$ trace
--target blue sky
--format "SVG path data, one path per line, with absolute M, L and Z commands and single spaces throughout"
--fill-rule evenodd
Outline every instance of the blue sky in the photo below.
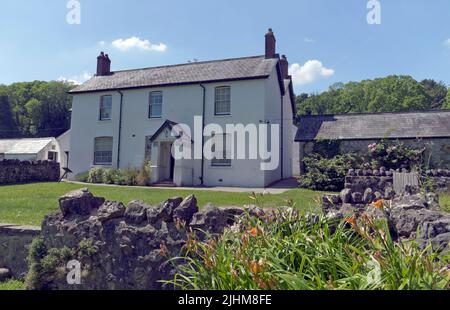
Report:
M 264 34 L 268 27 L 273 27 L 277 40 L 277 51 L 281 54 L 286 54 L 294 69 L 296 80 L 295 93 L 324 91 L 334 82 L 356 81 L 393 74 L 408 74 L 417 79 L 432 78 L 450 84 L 450 0 L 381 0 L 381 25 L 369 25 L 366 20 L 368 0 L 349 0 L 341 1 L 329 0 L 253 1 L 247 0 L 209 1 L 133 0 L 81 0 L 81 25 L 71 25 L 66 22 L 68 0 L 1 0 L 0 7 L 0 83 L 8 84 L 19 81 L 67 79 L 81 81 L 94 74 L 97 55 L 101 49 L 110 54 L 113 70 L 181 63 L 194 59 L 207 60 L 264 54 Z

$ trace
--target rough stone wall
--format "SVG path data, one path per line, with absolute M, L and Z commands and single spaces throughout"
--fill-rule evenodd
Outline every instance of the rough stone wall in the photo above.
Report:
M 53 182 L 59 180 L 60 172 L 60 168 L 59 163 L 48 161 L 40 161 L 34 162 L 14 160 L 4 160 L 0 162 L 0 185 L 39 182 Z
M 379 192 L 383 194 L 390 191 L 394 188 L 393 183 L 393 176 L 394 170 L 387 170 L 383 167 L 378 170 L 366 169 L 350 169 L 345 179 L 345 188 L 349 189 L 353 192 L 357 192 L 364 193 L 369 188 L 374 192 Z M 429 183 L 434 191 L 450 191 L 450 170 L 440 169 L 433 169 L 425 171 L 422 177 L 422 182 L 429 182 Z M 403 169 L 401 172 L 410 172 Z
M 161 282 L 165 280 L 172 280 L 177 267 L 183 260 L 177 260 L 175 264 L 171 262 L 172 258 L 183 256 L 183 246 L 190 240 L 203 240 L 206 236 L 203 232 L 211 234 L 221 234 L 226 226 L 231 225 L 235 216 L 243 213 L 243 209 L 231 207 L 219 208 L 209 205 L 198 211 L 196 198 L 192 195 L 185 198 L 176 197 L 165 201 L 155 206 L 150 206 L 138 201 L 131 201 L 126 208 L 121 202 L 106 201 L 100 197 L 94 197 L 86 188 L 71 192 L 60 198 L 59 203 L 61 212 L 47 215 L 43 223 L 41 236 L 36 242 L 30 254 L 33 258 L 27 280 L 28 287 L 32 289 L 163 289 L 172 287 Z M 81 285 L 67 283 L 68 262 L 78 260 L 81 268 Z M 248 211 L 257 213 L 259 209 L 255 208 Z
M 428 170 L 425 172 L 425 176 L 423 177 L 423 181 L 425 182 L 429 181 L 433 187 L 434 191 L 450 191 L 450 169 L 446 170 L 442 169 L 438 169 L 434 170 Z
M 10 273 L 14 278 L 23 279 L 28 271 L 28 265 L 26 259 L 28 255 L 29 247 L 33 239 L 37 237 L 40 233 L 40 227 L 10 225 L 8 224 L 0 224 L 0 268 L 4 268 L 9 269 Z
M 350 189 L 354 192 L 364 193 L 366 189 L 371 188 L 375 192 L 385 193 L 386 190 L 393 189 L 393 170 L 387 170 L 383 168 L 378 169 L 380 170 L 362 169 L 350 169 L 345 179 L 345 188 Z
M 402 195 L 392 197 L 388 203 L 382 202 L 382 205 L 369 204 L 358 197 L 357 201 L 353 195 L 349 195 L 348 190 L 344 189 L 340 195 L 328 196 L 324 196 L 323 201 L 322 208 L 324 212 L 329 219 L 347 219 L 351 218 L 355 221 L 369 217 L 370 218 L 386 221 L 388 225 L 390 234 L 393 239 L 416 239 L 421 247 L 424 248 L 430 244 L 435 252 L 445 252 L 450 250 L 450 214 L 440 210 L 438 195 L 432 193 L 422 194 L 410 188 Z
M 433 139 L 403 139 L 399 141 L 406 146 L 417 148 L 425 147 L 427 148 L 426 155 L 425 153 L 426 158 L 430 157 L 430 165 L 435 168 L 450 169 L 450 138 L 435 138 Z M 342 154 L 352 152 L 366 155 L 368 145 L 374 143 L 379 142 L 379 140 L 341 140 L 339 143 L 339 153 Z M 305 157 L 313 152 L 315 142 L 307 142 L 304 146 Z M 397 143 L 397 140 L 388 140 L 392 143 Z

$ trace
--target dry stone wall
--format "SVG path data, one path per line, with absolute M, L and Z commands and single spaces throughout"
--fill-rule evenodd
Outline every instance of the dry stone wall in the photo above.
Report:
M 11 277 L 19 279 L 23 279 L 28 271 L 28 265 L 26 259 L 28 255 L 30 245 L 33 239 L 40 235 L 40 228 L 31 226 L 22 226 L 6 224 L 0 224 L 0 268 L 8 270 Z
M 47 215 L 42 225 L 41 237 L 37 239 L 30 254 L 32 260 L 27 282 L 30 289 L 170 289 L 172 286 L 161 281 L 172 280 L 178 265 L 183 263 L 182 258 L 172 263 L 171 258 L 183 256 L 183 247 L 193 235 L 198 240 L 204 239 L 207 235 L 222 234 L 226 226 L 233 223 L 235 216 L 243 213 L 244 209 L 231 207 L 223 208 L 207 205 L 199 211 L 196 198 L 192 195 L 185 198 L 175 197 L 167 200 L 155 206 L 151 206 L 139 201 L 131 201 L 126 208 L 121 202 L 107 201 L 101 197 L 94 197 L 86 188 L 68 193 L 59 199 L 60 212 Z M 67 283 L 67 263 L 73 260 L 79 261 L 81 269 L 81 284 Z M 258 209 L 254 207 L 247 212 L 258 214 Z
M 15 184 L 38 182 L 54 182 L 59 180 L 60 174 L 60 166 L 58 162 L 44 161 L 38 161 L 34 162 L 14 160 L 4 160 L 0 162 L 0 185 Z

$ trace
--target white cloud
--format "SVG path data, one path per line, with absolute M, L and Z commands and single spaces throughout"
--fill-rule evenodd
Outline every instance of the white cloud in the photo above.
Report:
M 138 37 L 134 36 L 126 39 L 119 39 L 115 40 L 111 43 L 113 47 L 117 48 L 119 50 L 124 52 L 133 49 L 144 51 L 149 51 L 163 52 L 167 50 L 167 45 L 163 43 L 153 44 L 148 40 L 143 40 Z M 100 43 L 100 45 L 102 41 L 104 43 L 102 40 Z
M 444 45 L 448 47 L 449 49 L 450 47 L 450 38 L 444 41 Z
M 306 37 L 305 39 L 304 37 L 304 42 L 307 43 L 313 43 L 316 41 L 314 39 Z
M 81 74 L 69 77 L 69 78 L 62 76 L 61 76 L 56 80 L 67 83 L 72 83 L 78 85 L 79 85 L 90 79 L 93 76 L 84 70 Z
M 333 69 L 326 68 L 320 61 L 316 60 L 309 60 L 302 66 L 297 63 L 292 64 L 289 68 L 289 74 L 292 75 L 293 80 L 294 84 L 298 85 L 302 85 L 312 83 L 318 80 L 332 76 L 335 73 Z

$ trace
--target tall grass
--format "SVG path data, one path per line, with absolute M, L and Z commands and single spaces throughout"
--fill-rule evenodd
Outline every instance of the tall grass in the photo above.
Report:
M 359 223 L 349 220 L 353 227 L 346 223 L 330 223 L 324 216 L 312 217 L 299 215 L 292 211 L 281 211 L 264 222 L 248 217 L 239 224 L 228 230 L 221 236 L 202 243 L 190 237 L 187 244 L 186 264 L 182 264 L 172 283 L 179 289 L 204 289 L 225 290 L 252 289 L 322 290 L 327 289 L 360 290 L 375 289 L 391 290 L 412 289 L 449 289 L 449 270 L 445 268 L 449 261 L 447 256 L 439 256 L 431 251 L 431 247 L 421 250 L 415 242 L 393 242 L 384 223 L 367 218 Z

